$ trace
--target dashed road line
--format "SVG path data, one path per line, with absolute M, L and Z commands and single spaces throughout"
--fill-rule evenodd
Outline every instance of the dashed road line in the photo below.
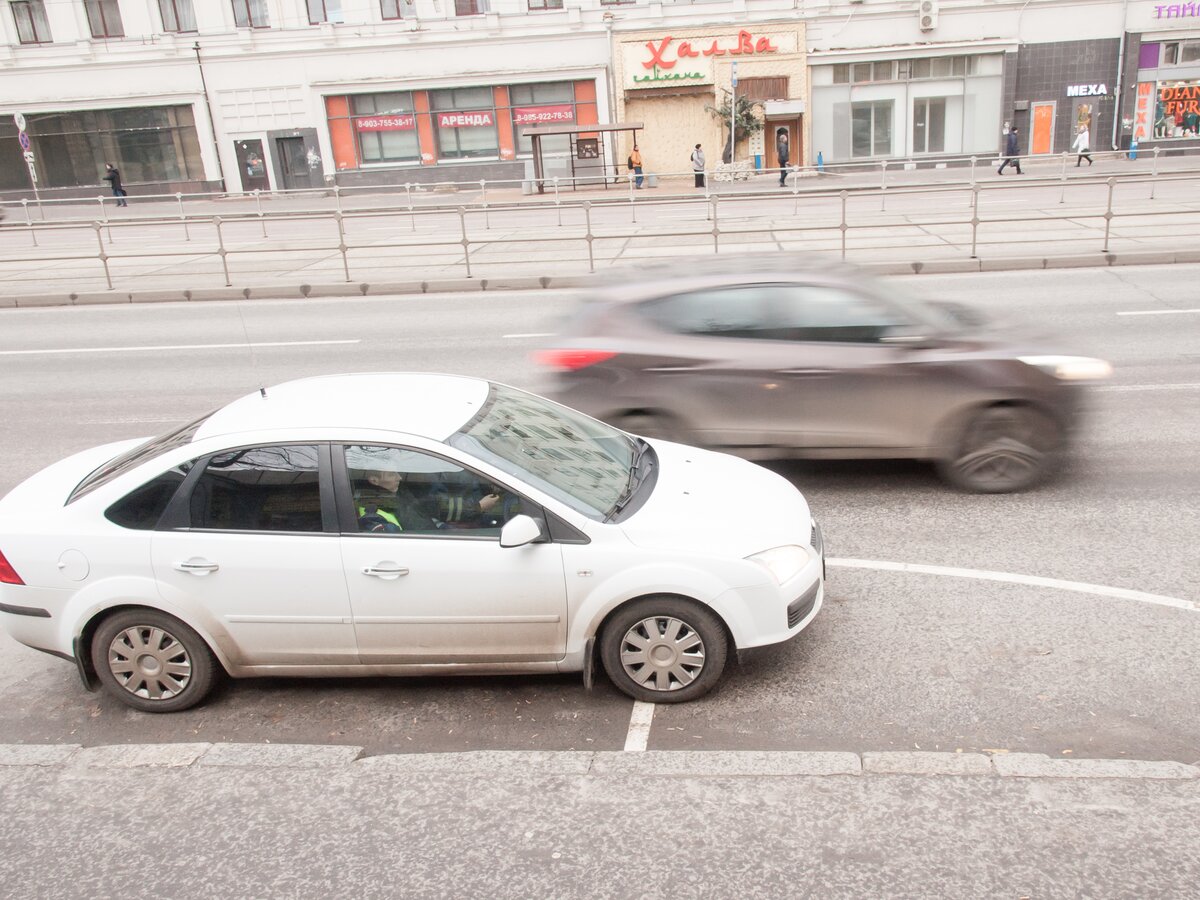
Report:
M 324 340 L 277 342 L 250 342 L 186 345 L 165 345 L 143 346 L 62 348 L 14 350 L 0 350 L 2 356 L 89 353 L 148 352 L 256 348 L 359 344 L 361 339 L 347 339 L 345 340 Z
M 1117 311 L 1116 315 L 1121 316 L 1162 315 L 1177 314 L 1196 314 L 1200 313 L 1200 309 L 1164 309 L 1160 310 L 1122 311 Z

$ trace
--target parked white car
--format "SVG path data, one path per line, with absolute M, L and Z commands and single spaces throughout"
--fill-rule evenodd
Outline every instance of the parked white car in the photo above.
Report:
M 823 601 L 824 564 L 821 534 L 802 495 L 787 480 L 750 462 L 684 445 L 635 437 L 543 398 L 484 380 L 445 375 L 392 373 L 316 377 L 264 389 L 159 438 L 107 445 L 74 455 L 27 479 L 0 502 L 0 623 L 19 642 L 75 662 L 89 690 L 97 684 L 135 709 L 167 712 L 202 701 L 218 676 L 335 676 L 582 672 L 589 684 L 596 658 L 618 688 L 636 699 L 667 703 L 700 697 L 718 681 L 730 652 L 790 640 L 813 620 Z

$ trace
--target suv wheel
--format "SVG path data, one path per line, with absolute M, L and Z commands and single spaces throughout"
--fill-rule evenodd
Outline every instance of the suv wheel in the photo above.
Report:
M 1027 489 L 1046 477 L 1057 464 L 1061 441 L 1060 429 L 1052 419 L 1028 407 L 1007 406 L 986 408 L 974 416 L 964 431 L 953 457 L 940 461 L 939 470 L 945 479 L 963 490 L 980 493 L 1004 493 Z
M 632 602 L 619 609 L 606 624 L 600 638 L 601 660 L 609 677 L 618 689 L 637 700 L 659 703 L 684 702 L 704 696 L 719 679 L 725 665 L 728 643 L 723 626 L 714 614 L 696 602 L 669 597 L 651 597 Z
M 171 712 L 186 709 L 200 702 L 213 687 L 218 671 L 218 663 L 205 641 L 191 628 L 172 616 L 151 609 L 120 612 L 104 620 L 94 634 L 91 644 L 92 662 L 100 681 L 107 692 L 129 706 L 146 712 Z

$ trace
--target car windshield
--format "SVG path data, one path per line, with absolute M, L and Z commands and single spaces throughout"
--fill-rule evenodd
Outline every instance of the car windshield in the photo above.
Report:
M 916 298 L 900 287 L 892 280 L 880 291 L 899 307 L 904 310 L 914 319 L 926 325 L 932 326 L 942 333 L 953 333 L 963 331 L 969 323 L 960 316 L 955 314 L 953 310 L 935 301 L 927 301 Z
M 551 496 L 587 517 L 601 521 L 626 491 L 637 448 L 632 438 L 617 429 L 550 401 L 506 386 L 492 385 L 488 399 L 478 414 L 445 442 L 491 464 Z
M 115 457 L 89 474 L 72 492 L 67 500 L 67 504 L 71 503 L 144 462 L 170 450 L 190 442 L 198 429 L 209 417 L 209 413 L 170 432 L 150 439 Z

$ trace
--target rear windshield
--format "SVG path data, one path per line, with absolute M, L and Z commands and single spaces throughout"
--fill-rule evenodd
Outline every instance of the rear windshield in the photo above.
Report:
M 209 413 L 168 433 L 151 439 L 115 457 L 92 472 L 74 489 L 67 500 L 67 505 L 73 502 L 139 465 L 161 454 L 191 442 L 197 430 L 213 413 Z

